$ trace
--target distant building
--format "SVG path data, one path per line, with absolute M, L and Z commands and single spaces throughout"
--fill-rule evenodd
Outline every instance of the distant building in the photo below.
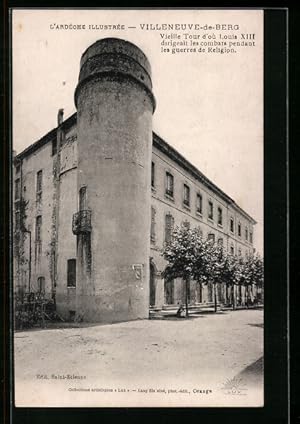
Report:
M 64 121 L 62 109 L 58 114 L 58 126 L 14 158 L 14 291 L 42 292 L 54 298 L 58 312 L 67 319 L 79 315 L 86 321 L 111 322 L 149 317 L 149 307 L 158 309 L 181 303 L 185 297 L 185 288 L 181 281 L 165 282 L 161 276 L 166 264 L 161 255 L 161 249 L 168 240 L 175 225 L 199 226 L 205 238 L 210 238 L 233 254 L 245 256 L 253 253 L 253 233 L 254 219 L 173 148 L 152 131 L 152 117 L 155 107 L 155 100 L 152 91 L 150 64 L 142 51 L 132 44 L 123 40 L 110 38 L 97 41 L 85 51 L 82 57 L 79 82 L 74 95 L 78 112 Z M 211 287 L 191 281 L 189 291 L 190 303 L 196 305 L 208 304 L 213 301 Z M 229 294 L 219 287 L 219 300 L 224 303 L 229 302 Z

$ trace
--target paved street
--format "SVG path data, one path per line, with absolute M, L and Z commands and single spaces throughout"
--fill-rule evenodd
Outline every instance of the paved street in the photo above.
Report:
M 15 343 L 16 404 L 21 406 L 33 403 L 37 406 L 49 405 L 54 406 L 119 406 L 129 404 L 133 406 L 152 406 L 161 404 L 173 406 L 261 405 L 263 401 L 262 374 L 263 339 L 263 310 L 239 310 L 213 314 L 205 314 L 187 319 L 144 320 L 108 325 L 81 325 L 76 328 L 39 329 L 15 332 Z

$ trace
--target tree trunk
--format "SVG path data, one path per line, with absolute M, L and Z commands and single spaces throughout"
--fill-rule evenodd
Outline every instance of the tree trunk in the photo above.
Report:
M 235 307 L 235 301 L 234 288 L 234 284 L 230 287 L 232 287 L 232 308 L 234 311 Z
M 189 316 L 188 309 L 188 287 L 189 281 L 188 277 L 185 281 L 185 300 L 186 314 L 186 318 L 190 317 Z
M 217 311 L 217 294 L 216 283 L 213 284 L 214 288 L 214 310 L 216 314 Z

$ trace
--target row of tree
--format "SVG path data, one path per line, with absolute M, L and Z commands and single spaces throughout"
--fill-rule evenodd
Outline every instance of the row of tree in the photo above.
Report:
M 162 254 L 164 258 L 168 263 L 164 271 L 163 275 L 166 280 L 172 280 L 180 277 L 186 284 L 186 295 L 185 304 L 186 316 L 188 316 L 188 293 L 187 286 L 191 280 L 206 284 L 212 282 L 214 289 L 214 299 L 215 311 L 217 311 L 217 294 L 216 285 L 221 283 L 230 287 L 234 297 L 234 287 L 236 285 L 244 286 L 246 290 L 246 297 L 249 298 L 249 291 L 252 286 L 263 287 L 263 259 L 257 254 L 252 254 L 245 258 L 228 253 L 223 247 L 215 243 L 211 240 L 204 239 L 199 228 L 190 229 L 184 226 L 180 227 L 176 227 L 173 232 L 171 240 L 164 248 Z M 234 299 L 233 297 L 232 303 L 234 308 Z

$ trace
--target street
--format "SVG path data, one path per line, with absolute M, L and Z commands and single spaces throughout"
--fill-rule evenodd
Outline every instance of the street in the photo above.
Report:
M 15 381 L 16 405 L 21 406 L 121 406 L 224 406 L 263 405 L 263 380 L 262 376 L 263 360 L 263 311 L 255 309 L 203 314 L 186 319 L 175 318 L 134 321 L 114 324 L 82 324 L 68 328 L 54 328 L 19 331 L 15 333 Z

